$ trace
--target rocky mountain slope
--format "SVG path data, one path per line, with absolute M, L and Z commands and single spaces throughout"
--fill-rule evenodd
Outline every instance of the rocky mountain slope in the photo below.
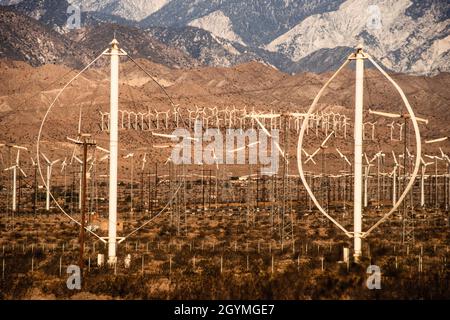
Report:
M 0 7 L 0 58 L 5 57 L 10 59 L 26 61 L 35 66 L 52 63 L 63 64 L 72 67 L 80 68 L 91 61 L 97 55 L 107 48 L 114 35 L 121 41 L 121 45 L 134 58 L 145 58 L 172 67 L 181 68 L 194 67 L 199 65 L 198 61 L 189 55 L 173 46 L 166 45 L 159 41 L 148 32 L 133 27 L 102 22 L 92 23 L 80 29 L 70 31 L 68 30 L 62 33 L 58 32 L 50 24 L 44 24 L 41 20 L 37 20 L 6 7 Z M 49 22 L 45 18 L 43 21 Z
M 374 56 L 379 58 L 385 66 L 394 71 L 421 74 L 434 74 L 441 71 L 450 69 L 450 62 L 447 58 L 450 51 L 450 27 L 448 18 L 442 19 L 445 15 L 445 5 L 441 2 L 429 2 L 429 6 L 422 4 L 422 10 L 407 11 L 411 4 L 410 0 L 402 0 L 393 2 L 388 0 L 376 2 L 380 12 L 379 24 L 370 25 L 370 20 L 374 13 L 367 9 L 373 1 L 349 0 L 340 6 L 339 10 L 310 16 L 302 21 L 286 33 L 272 41 L 266 48 L 271 51 L 282 52 L 296 62 L 315 54 L 320 50 L 341 47 L 354 47 L 359 43 L 364 43 L 365 49 Z
M 440 0 L 381 0 L 377 1 L 367 0 L 308 0 L 295 1 L 287 0 L 139 0 L 96 0 L 26 0 L 20 1 L 0 0 L 0 4 L 18 3 L 10 8 L 34 18 L 62 34 L 68 33 L 66 22 L 68 17 L 67 10 L 69 3 L 82 5 L 82 29 L 101 23 L 111 23 L 146 30 L 167 46 L 180 46 L 184 53 L 206 65 L 217 66 L 228 66 L 252 60 L 260 61 L 290 73 L 305 71 L 326 71 L 339 66 L 345 55 L 359 43 L 364 43 L 365 49 L 387 68 L 396 72 L 431 75 L 450 70 L 450 3 Z M 144 36 L 136 31 L 139 39 Z
M 205 0 L 173 0 L 158 11 L 141 21 L 142 26 L 180 26 L 187 25 L 196 21 L 203 20 L 203 25 L 206 30 L 231 30 L 235 33 L 248 45 L 258 47 L 268 43 L 273 39 L 287 31 L 309 15 L 334 10 L 339 6 L 340 1 L 315 0 L 311 1 L 301 0 L 297 1 L 281 0 L 217 0 L 213 1 Z M 229 32 L 228 40 L 233 40 L 234 36 Z M 215 16 L 220 16 L 220 19 L 211 19 Z
M 94 11 L 121 17 L 130 20 L 140 21 L 155 12 L 159 10 L 171 0 L 119 0 L 69 0 L 70 3 L 81 6 L 83 11 Z
M 0 57 L 5 57 L 16 60 L 21 60 L 26 61 L 35 66 L 52 63 L 65 64 L 71 66 L 77 66 L 82 65 L 88 62 L 91 56 L 90 52 L 83 47 L 78 47 L 75 51 L 73 42 L 51 29 L 35 20 L 16 12 L 4 9 L 0 6 L 0 19 L 1 23 L 0 32 Z

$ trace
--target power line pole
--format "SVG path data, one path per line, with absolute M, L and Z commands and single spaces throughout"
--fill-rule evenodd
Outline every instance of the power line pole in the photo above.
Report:
M 82 273 L 84 264 L 83 258 L 84 254 L 85 227 L 86 214 L 87 182 L 87 155 L 88 147 L 95 147 L 97 143 L 89 138 L 92 137 L 88 134 L 81 134 L 82 141 L 78 140 L 73 142 L 78 145 L 82 145 L 83 149 L 82 170 L 82 177 L 81 186 L 82 184 L 81 193 L 81 218 L 79 240 L 79 266 Z

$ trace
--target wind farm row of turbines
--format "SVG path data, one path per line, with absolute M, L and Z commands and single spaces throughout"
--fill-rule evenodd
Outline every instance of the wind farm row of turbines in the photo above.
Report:
M 181 107 L 177 105 L 166 111 L 155 110 L 146 112 L 138 112 L 126 110 L 119 110 L 119 130 L 151 131 L 162 130 L 172 130 L 180 128 L 194 129 L 195 122 L 201 122 L 206 131 L 210 128 L 227 129 L 257 129 L 258 125 L 256 118 L 269 130 L 277 129 L 290 130 L 298 134 L 306 113 L 293 112 L 281 114 L 273 110 L 268 112 L 256 111 L 254 107 L 250 110 L 245 107 L 241 109 L 227 106 L 223 108 L 213 107 Z M 352 121 L 347 115 L 336 112 L 319 111 L 312 115 L 307 126 L 306 135 L 313 134 L 317 137 L 320 131 L 326 135 L 332 131 L 346 140 L 352 128 Z M 393 121 L 385 126 L 389 128 L 391 141 L 403 141 L 405 123 Z M 368 121 L 363 123 L 363 140 L 375 141 L 377 125 L 377 121 Z M 108 112 L 100 111 L 99 127 L 102 132 L 108 132 L 109 128 L 110 116 Z M 141 109 L 151 109 L 147 106 L 142 106 Z M 383 114 L 392 117 L 392 114 L 384 113 Z M 372 111 L 371 113 L 380 114 Z
M 434 154 L 422 154 L 422 140 L 419 126 L 428 124 L 428 120 L 415 115 L 404 93 L 394 80 L 359 46 L 320 90 L 307 112 L 282 113 L 272 109 L 267 112 L 254 108 L 182 107 L 174 104 L 168 95 L 170 106 L 163 112 L 143 106 L 140 112 L 119 109 L 119 57 L 126 56 L 150 77 L 148 73 L 124 51 L 115 38 L 110 47 L 83 69 L 58 93 L 46 112 L 39 131 L 34 159 L 30 158 L 34 168 L 34 183 L 28 183 L 36 213 L 39 186 L 37 176 L 39 170 L 45 193 L 45 211 L 51 211 L 51 202 L 56 206 L 55 212 L 61 212 L 80 226 L 80 243 L 87 231 L 108 245 L 108 261 L 112 266 L 116 263 L 118 245 L 152 222 L 155 217 L 164 217 L 170 224 L 178 222 L 178 231 L 187 229 L 186 215 L 192 213 L 212 214 L 228 212 L 244 217 L 243 221 L 247 225 L 260 215 L 268 213 L 280 241 L 293 240 L 293 216 L 314 212 L 343 231 L 346 236 L 354 240 L 354 260 L 359 263 L 362 253 L 362 240 L 389 218 L 398 215 L 404 222 L 403 238 L 409 240 L 416 211 L 422 209 L 429 218 L 428 209 L 446 224 L 450 195 L 449 158 L 442 147 L 447 137 L 425 141 L 436 146 Z M 104 148 L 96 144 L 95 137 L 81 130 L 81 108 L 77 137 L 66 137 L 73 146 L 65 155 L 51 156 L 41 140 L 45 123 L 53 107 L 65 88 L 102 56 L 108 56 L 111 60 L 110 111 L 100 113 L 99 126 L 101 135 L 109 134 L 109 146 Z M 271 130 L 279 130 L 281 139 L 272 146 L 280 152 L 281 166 L 274 172 L 264 173 L 259 164 L 229 165 L 218 162 L 218 150 L 214 149 L 215 164 L 199 164 L 184 165 L 174 164 L 170 154 L 175 136 L 170 130 L 181 128 L 194 131 L 199 121 L 205 130 L 210 128 L 229 129 L 258 129 L 272 139 Z M 402 99 L 404 106 L 398 114 L 372 108 L 363 112 L 364 62 L 369 60 L 397 90 Z M 318 102 L 325 89 L 349 62 L 356 62 L 355 93 L 355 114 L 353 119 L 345 114 L 317 110 Z M 12 171 L 6 182 L 6 206 L 15 214 L 17 210 L 17 197 L 21 195 L 22 184 L 16 182 L 30 174 L 19 158 L 28 149 L 17 145 L 4 144 L 10 151 L 17 151 L 16 161 L 5 164 L 3 170 Z M 119 149 L 119 130 L 133 130 L 151 138 L 152 143 L 136 150 Z M 119 237 L 117 233 L 118 218 L 125 213 L 138 213 L 149 219 L 127 235 Z M 108 236 L 97 235 L 89 219 L 94 207 L 96 213 L 108 218 Z M 364 121 L 364 114 L 372 119 L 379 118 L 391 119 L 389 136 L 377 141 L 377 130 L 383 121 Z M 362 148 L 364 143 L 389 140 L 393 145 Z M 363 231 L 363 222 L 371 215 L 378 219 L 367 231 Z M 309 140 L 319 141 L 318 147 L 303 145 L 306 135 Z M 353 221 L 339 221 L 339 217 L 350 217 L 349 210 L 353 210 Z M 410 130 L 415 133 L 415 149 L 410 142 Z M 296 147 L 291 135 L 298 136 L 296 155 L 291 152 Z M 160 144 L 154 142 L 171 138 L 172 143 Z M 244 148 L 259 148 L 249 142 Z M 69 188 L 67 176 L 73 177 Z M 353 140 L 353 151 L 347 148 Z M 82 218 L 76 219 L 72 216 L 79 213 Z
M 44 160 L 46 184 L 50 188 L 44 188 L 37 179 L 33 181 L 37 163 L 26 147 L 10 144 L 0 144 L 6 152 L 2 152 L 3 194 L 8 195 L 9 203 L 3 202 L 12 212 L 18 211 L 18 194 L 27 189 L 30 196 L 42 189 L 45 191 L 45 211 L 50 211 L 51 202 L 50 190 L 57 189 L 65 194 L 64 205 L 71 199 L 66 198 L 75 185 L 78 202 L 76 209 L 81 210 L 81 203 L 83 163 L 81 155 L 76 152 L 76 148 L 67 151 L 67 155 L 57 159 L 51 159 L 42 151 L 41 155 Z M 374 154 L 363 153 L 364 172 L 363 179 L 363 204 L 365 208 L 369 206 L 369 201 L 376 203 L 376 208 L 395 203 L 402 188 L 410 176 L 410 169 L 415 157 L 407 147 L 405 154 L 380 150 Z M 330 132 L 315 151 L 302 148 L 305 157 L 304 164 L 308 165 L 309 177 L 317 185 L 323 187 L 328 184 L 337 190 L 326 190 L 331 193 L 348 191 L 343 206 L 350 200 L 350 186 L 353 178 L 351 158 L 351 153 L 342 151 L 339 147 L 329 147 L 334 132 Z M 450 187 L 449 157 L 439 146 L 436 154 L 425 154 L 420 158 L 421 168 L 415 184 L 413 205 L 417 208 L 449 208 Z M 140 203 L 141 199 L 134 199 L 142 195 L 141 190 L 149 188 L 147 182 L 150 176 L 156 177 L 158 163 L 147 164 L 148 152 L 136 151 L 122 155 L 122 165 L 130 170 L 125 180 L 131 195 L 130 211 L 133 211 L 133 202 Z M 88 191 L 97 185 L 108 177 L 107 167 L 109 158 L 109 150 L 96 145 L 86 160 L 88 181 L 87 192 L 90 201 L 94 201 L 95 196 Z M 255 165 L 251 175 L 230 172 L 228 175 L 214 176 L 215 180 L 223 180 L 220 185 L 235 178 L 239 181 L 270 179 L 258 173 Z M 198 165 L 192 167 L 200 173 L 207 170 L 216 171 L 216 166 Z M 163 167 L 168 167 L 169 158 L 160 164 L 158 180 L 168 177 L 162 173 Z M 294 169 L 288 166 L 287 175 L 294 182 L 299 178 Z M 12 162 L 5 161 L 7 151 L 13 153 Z M 332 169 L 328 162 L 337 159 L 342 159 Z M 196 180 L 202 177 L 201 173 L 196 175 L 191 175 L 187 180 Z M 282 176 L 281 168 L 275 175 L 275 179 Z M 34 201 L 23 201 L 35 207 Z M 241 171 L 247 171 L 247 167 L 243 165 Z M 296 197 L 296 201 L 303 201 L 304 199 Z M 282 144 L 281 149 L 287 149 Z M 22 210 L 27 211 L 23 205 Z M 67 181 L 71 178 L 72 182 Z

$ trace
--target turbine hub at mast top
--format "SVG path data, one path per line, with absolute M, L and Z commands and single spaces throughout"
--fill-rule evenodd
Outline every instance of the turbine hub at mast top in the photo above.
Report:
M 117 49 L 119 49 L 119 43 L 117 39 L 115 38 L 111 41 L 110 46 L 111 44 L 112 48 Z

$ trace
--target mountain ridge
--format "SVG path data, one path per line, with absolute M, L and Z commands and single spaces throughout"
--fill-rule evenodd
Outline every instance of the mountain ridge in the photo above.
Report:
M 320 72 L 335 69 L 342 60 L 342 55 L 362 41 L 366 51 L 389 70 L 405 73 L 431 75 L 450 70 L 450 4 L 437 0 L 380 0 L 376 2 L 369 0 L 342 0 L 338 1 L 322 0 L 300 1 L 278 0 L 153 0 L 149 1 L 137 0 L 67 0 L 24 0 L 20 1 L 0 0 L 0 4 L 13 4 L 11 8 L 36 19 L 62 34 L 71 34 L 65 25 L 68 15 L 66 10 L 70 3 L 82 4 L 82 29 L 107 24 L 137 28 L 135 33 L 138 43 L 149 33 L 168 47 L 177 47 L 193 60 L 209 66 L 230 66 L 247 61 L 256 60 L 289 73 L 308 71 Z M 148 53 L 141 56 L 149 57 Z M 157 61 L 162 61 L 160 56 Z

